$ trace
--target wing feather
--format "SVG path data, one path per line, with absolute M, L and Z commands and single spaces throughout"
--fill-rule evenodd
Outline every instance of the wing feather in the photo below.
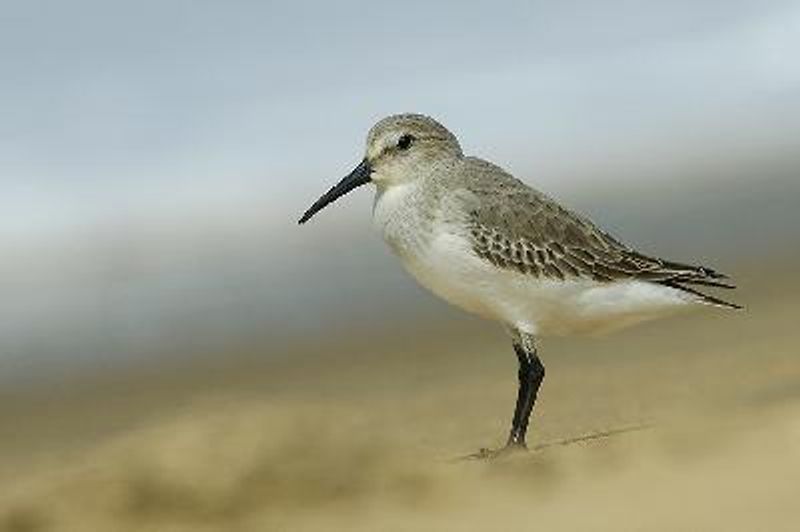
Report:
M 551 199 L 494 167 L 493 179 L 486 182 L 486 174 L 470 183 L 468 188 L 476 196 L 469 213 L 468 225 L 474 251 L 480 256 L 498 267 L 512 269 L 535 277 L 559 280 L 568 279 L 589 279 L 600 282 L 610 282 L 626 279 L 635 279 L 664 285 L 689 293 L 711 304 L 733 307 L 737 306 L 693 289 L 690 285 L 730 288 L 735 286 L 719 281 L 727 277 L 707 267 L 683 264 L 645 255 L 624 244 L 583 217 L 562 207 Z

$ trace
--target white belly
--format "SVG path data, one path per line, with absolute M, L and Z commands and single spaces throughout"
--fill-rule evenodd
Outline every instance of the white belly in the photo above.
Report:
M 469 242 L 457 225 L 447 225 L 441 217 L 425 216 L 418 210 L 424 199 L 419 186 L 411 184 L 393 187 L 376 195 L 373 220 L 376 227 L 410 273 L 424 286 L 445 300 L 466 310 L 534 335 L 544 336 L 595 332 L 618 328 L 674 311 L 692 301 L 691 296 L 667 287 L 638 281 L 625 281 L 602 283 L 586 279 L 576 279 L 567 281 L 543 279 L 513 270 L 498 268 L 475 254 Z
M 467 239 L 454 233 L 442 232 L 433 237 L 424 248 L 401 256 L 405 267 L 422 285 L 449 302 L 466 310 L 503 323 L 528 333 L 542 336 L 597 332 L 622 327 L 667 313 L 685 305 L 689 300 L 679 292 L 670 288 L 638 281 L 623 281 L 612 283 L 601 283 L 586 279 L 562 281 L 538 278 L 512 270 L 498 268 L 473 253 Z

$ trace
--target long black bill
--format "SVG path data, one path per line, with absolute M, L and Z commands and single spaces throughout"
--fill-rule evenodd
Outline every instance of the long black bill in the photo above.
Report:
M 354 170 L 326 193 L 319 198 L 302 216 L 298 223 L 303 224 L 318 212 L 338 198 L 346 194 L 352 190 L 371 181 L 371 168 L 368 162 L 365 158 Z

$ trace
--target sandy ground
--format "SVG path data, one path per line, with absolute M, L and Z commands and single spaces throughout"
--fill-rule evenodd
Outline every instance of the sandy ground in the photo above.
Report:
M 748 310 L 738 313 L 704 310 L 605 337 L 546 341 L 542 350 L 548 373 L 534 419 L 531 443 L 537 450 L 491 462 L 462 461 L 458 457 L 504 440 L 515 394 L 515 359 L 506 338 L 492 326 L 466 317 L 409 330 L 400 326 L 279 359 L 236 355 L 222 362 L 132 371 L 123 377 L 97 379 L 40 400 L 6 404 L 0 414 L 5 436 L 0 444 L 0 529 L 12 531 L 65 530 L 242 530 L 698 530 L 799 530 L 800 522 L 800 371 L 798 313 L 800 285 L 789 270 L 740 276 L 741 290 L 736 297 Z M 569 440 L 605 432 L 614 434 L 593 439 Z M 267 344 L 250 348 L 255 353 L 272 348 Z

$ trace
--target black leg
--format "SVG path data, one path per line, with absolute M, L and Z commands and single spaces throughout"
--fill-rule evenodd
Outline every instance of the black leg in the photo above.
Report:
M 532 410 L 536 400 L 538 391 L 545 375 L 545 369 L 536 352 L 534 346 L 526 349 L 522 344 L 515 342 L 514 347 L 519 363 L 519 369 L 518 373 L 519 383 L 518 393 L 511 430 L 506 446 L 526 447 L 526 434 Z

